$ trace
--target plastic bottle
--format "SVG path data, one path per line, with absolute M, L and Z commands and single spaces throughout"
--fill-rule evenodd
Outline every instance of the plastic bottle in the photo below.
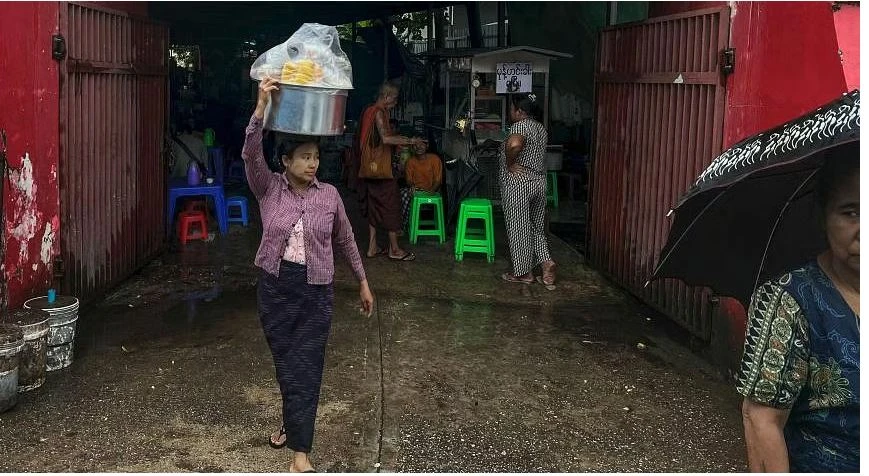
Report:
M 201 177 L 201 173 L 198 165 L 196 161 L 191 161 L 188 167 L 187 176 L 188 185 L 192 186 L 196 186 L 200 184 Z

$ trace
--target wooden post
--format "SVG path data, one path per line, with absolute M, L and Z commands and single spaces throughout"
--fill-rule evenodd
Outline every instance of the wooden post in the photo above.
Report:
M 435 40 L 435 45 L 436 49 L 441 49 L 445 47 L 444 31 L 445 27 L 445 21 L 443 13 L 443 8 L 439 8 L 438 12 L 435 16 L 434 20 L 435 26 L 434 36 Z
M 388 31 L 389 23 L 385 17 L 383 20 L 383 30 L 384 32 L 383 37 L 384 45 L 383 50 L 384 58 L 383 81 L 384 83 L 389 80 L 388 76 L 389 64 L 389 46 L 388 42 L 389 36 Z
M 480 48 L 483 46 L 481 21 L 479 3 L 475 2 L 469 2 L 466 6 L 467 19 L 470 39 L 470 44 L 472 48 Z
M 544 84 L 544 94 L 545 98 L 543 106 L 544 122 L 544 126 L 548 131 L 549 125 L 549 113 L 550 91 L 550 74 L 549 69 L 550 63 L 548 59 L 546 60 L 547 66 L 547 70 L 544 76 L 545 77 Z M 533 86 L 533 79 L 532 84 Z
M 436 26 L 435 26 L 433 9 L 430 4 L 428 9 L 427 24 L 426 47 L 426 51 L 431 51 L 434 46 L 434 34 Z
M 498 40 L 497 46 L 501 47 L 506 47 L 506 2 L 502 1 L 498 1 L 497 4 Z

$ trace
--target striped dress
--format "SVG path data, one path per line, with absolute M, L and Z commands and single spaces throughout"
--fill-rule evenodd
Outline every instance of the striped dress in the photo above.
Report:
M 507 171 L 505 145 L 502 149 L 500 173 L 502 203 L 514 276 L 522 276 L 530 272 L 537 266 L 550 259 L 549 245 L 545 235 L 546 187 L 546 169 L 545 154 L 549 135 L 541 122 L 528 118 L 512 124 L 510 134 L 522 135 L 525 139 L 525 144 L 517 159 L 517 163 L 524 170 L 515 174 Z

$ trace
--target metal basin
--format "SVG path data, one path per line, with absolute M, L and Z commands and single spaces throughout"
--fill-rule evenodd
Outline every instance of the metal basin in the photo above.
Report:
M 344 134 L 345 113 L 348 91 L 342 90 L 280 85 L 280 89 L 273 94 L 265 116 L 264 128 L 271 130 L 294 134 L 321 136 L 332 136 Z

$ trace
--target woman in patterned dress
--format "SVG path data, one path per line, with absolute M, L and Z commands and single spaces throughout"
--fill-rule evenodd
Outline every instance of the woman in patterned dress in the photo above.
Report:
M 748 312 L 748 327 L 737 389 L 744 398 L 743 413 L 749 468 L 753 472 L 859 472 L 859 198 L 859 151 L 855 149 L 829 156 L 819 175 L 817 194 L 823 216 L 829 249 L 809 263 L 759 287 L 754 293 Z
M 536 97 L 532 94 L 511 96 L 510 116 L 513 122 L 502 152 L 500 176 L 503 208 L 513 269 L 513 273 L 502 273 L 502 280 L 509 282 L 531 284 L 535 280 L 533 269 L 540 264 L 543 276 L 537 277 L 537 281 L 554 290 L 556 263 L 551 259 L 548 242 L 545 233 L 546 189 L 546 169 L 545 154 L 549 135 L 544 126 L 532 117 L 537 110 Z

